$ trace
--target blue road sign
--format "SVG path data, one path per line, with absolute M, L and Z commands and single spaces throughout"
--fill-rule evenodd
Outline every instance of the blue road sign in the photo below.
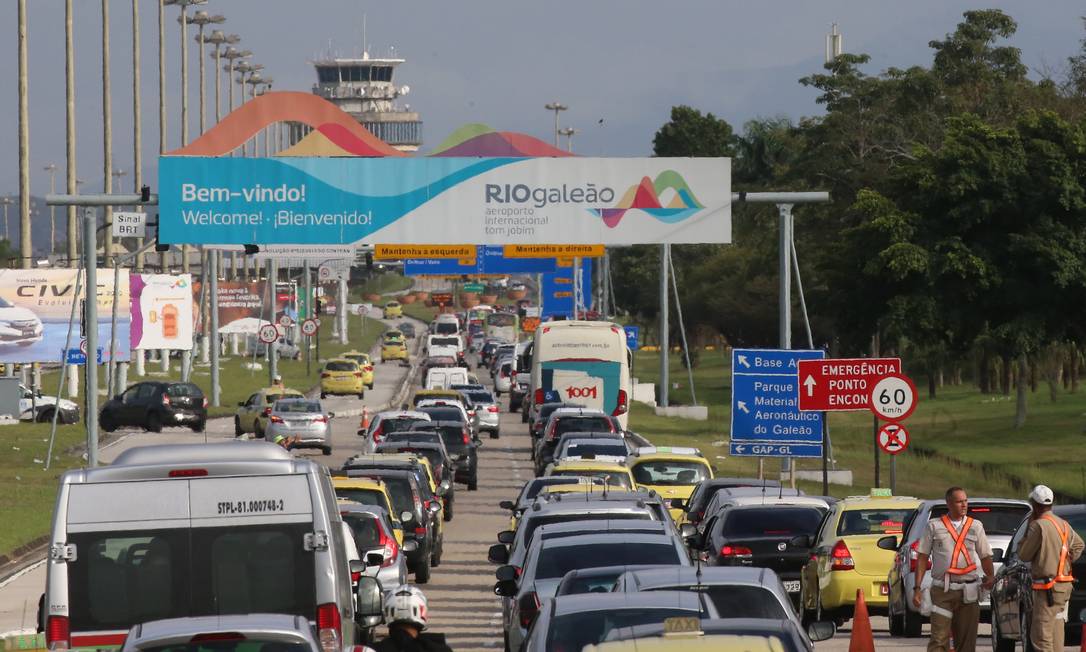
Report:
M 632 351 L 638 350 L 639 346 L 639 326 L 628 326 L 624 326 L 625 335 L 628 348 Z
M 798 407 L 798 361 L 804 359 L 824 359 L 824 350 L 733 349 L 732 362 L 732 391 L 731 454 L 741 456 L 794 457 L 820 457 L 822 453 L 822 420 L 825 416 L 820 412 L 801 412 Z
M 87 356 L 79 347 L 67 349 L 66 363 L 72 365 L 85 365 L 87 362 Z M 97 348 L 97 364 L 101 365 L 103 350 L 102 348 Z

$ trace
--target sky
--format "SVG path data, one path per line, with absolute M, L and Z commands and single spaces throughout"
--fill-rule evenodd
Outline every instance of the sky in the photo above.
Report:
M 966 10 L 998 6 L 1019 21 L 1019 31 L 1011 41 L 1035 75 L 1061 70 L 1084 36 L 1082 2 L 1069 0 L 965 2 L 954 0 L 762 0 L 545 0 L 412 0 L 393 2 L 354 0 L 210 0 L 202 9 L 228 18 L 222 29 L 242 36 L 240 47 L 251 50 L 277 89 L 309 91 L 316 77 L 310 61 L 328 52 L 355 57 L 363 48 L 363 32 L 371 56 L 394 54 L 407 60 L 397 71 L 396 83 L 410 85 L 410 94 L 401 101 L 420 113 L 424 124 L 424 149 L 437 145 L 459 125 L 479 121 L 497 129 L 524 132 L 549 140 L 553 133 L 553 116 L 543 105 L 556 100 L 570 106 L 561 116 L 562 126 L 578 129 L 572 144 L 578 154 L 596 156 L 650 156 L 654 132 L 668 120 L 670 107 L 683 103 L 726 119 L 738 129 L 751 118 L 785 115 L 794 119 L 819 113 L 814 91 L 800 86 L 797 79 L 822 68 L 826 36 L 832 23 L 839 23 L 846 52 L 871 54 L 870 74 L 893 66 L 930 65 L 929 41 L 952 32 Z M 31 190 L 37 196 L 49 191 L 49 175 L 42 167 L 55 162 L 59 189 L 65 176 L 64 26 L 62 0 L 28 0 Z M 101 51 L 102 39 L 101 1 L 75 0 L 77 176 L 88 181 L 83 192 L 103 190 Z M 132 170 L 132 0 L 109 0 L 114 169 Z M 16 1 L 0 2 L 0 90 L 0 196 L 18 191 Z M 140 9 L 144 159 L 146 174 L 153 175 L 158 145 L 157 18 L 153 0 L 138 0 Z M 167 7 L 168 147 L 180 145 L 180 42 L 177 7 Z M 190 136 L 198 134 L 198 74 L 195 42 L 190 49 Z M 208 65 L 208 125 L 213 124 L 213 66 Z

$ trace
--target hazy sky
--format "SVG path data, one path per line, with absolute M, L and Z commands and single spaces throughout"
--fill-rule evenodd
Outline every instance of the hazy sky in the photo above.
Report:
M 1002 7 L 1020 23 L 1014 42 L 1032 70 L 1061 69 L 1084 35 L 1081 0 L 1056 0 L 974 3 L 951 0 L 806 0 L 802 1 L 660 0 L 402 0 L 393 3 L 352 0 L 209 0 L 206 10 L 227 16 L 226 32 L 238 33 L 279 89 L 309 91 L 316 77 L 309 61 L 330 48 L 343 56 L 361 51 L 363 14 L 371 56 L 387 55 L 390 47 L 408 62 L 398 69 L 396 82 L 412 87 L 406 101 L 424 120 L 424 148 L 435 146 L 455 128 L 470 121 L 551 138 L 554 117 L 542 105 L 556 99 L 570 106 L 561 122 L 582 130 L 574 139 L 574 150 L 585 155 L 639 156 L 651 153 L 651 138 L 675 104 L 685 103 L 725 118 L 738 128 L 750 118 L 783 114 L 794 118 L 819 112 L 813 92 L 798 85 L 797 79 L 822 67 L 825 35 L 834 21 L 840 24 L 846 51 L 870 53 L 872 74 L 888 67 L 931 63 L 928 42 L 952 31 L 966 8 Z M 58 164 L 58 188 L 63 185 L 65 154 L 63 0 L 28 0 L 32 193 L 48 191 L 47 163 Z M 77 173 L 92 191 L 102 189 L 101 10 L 100 0 L 76 0 Z M 114 125 L 114 168 L 132 169 L 131 0 L 111 0 L 111 40 Z M 0 2 L 0 28 L 5 34 L 0 71 L 4 100 L 0 105 L 0 195 L 17 190 L 16 2 Z M 158 142 L 155 2 L 140 0 L 142 43 L 145 162 L 151 173 Z M 180 56 L 178 8 L 167 7 L 167 44 L 170 148 L 180 145 Z M 197 134 L 197 46 L 190 47 L 190 134 Z M 213 121 L 212 68 L 209 64 L 209 124 Z

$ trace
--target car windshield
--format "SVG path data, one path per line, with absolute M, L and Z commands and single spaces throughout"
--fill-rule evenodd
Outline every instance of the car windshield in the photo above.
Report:
M 545 487 L 554 485 L 565 484 L 576 484 L 577 480 L 570 478 L 562 478 L 559 476 L 548 476 L 540 478 L 536 478 L 526 483 L 518 500 L 518 503 L 523 503 L 531 500 L 537 496 Z
M 790 617 L 775 594 L 767 588 L 759 586 L 743 585 L 728 585 L 679 585 L 654 587 L 648 590 L 684 590 L 695 591 L 708 595 L 720 614 L 727 614 L 727 618 L 764 618 L 778 620 L 784 620 Z
M 431 345 L 444 346 L 459 346 L 459 339 L 454 336 L 450 337 L 431 337 Z
M 640 484 L 663 486 L 680 486 L 697 484 L 709 477 L 707 466 L 701 462 L 676 460 L 650 460 L 636 464 L 632 470 L 636 482 Z
M 580 469 L 574 470 L 555 470 L 552 474 L 556 476 L 577 477 L 585 477 L 604 478 L 607 484 L 613 486 L 620 486 L 627 489 L 632 488 L 628 473 L 624 472 L 615 471 Z
M 337 487 L 335 490 L 336 497 L 361 504 L 381 507 L 387 510 L 391 507 L 388 503 L 385 494 L 377 490 L 371 489 L 349 488 L 341 488 Z
M 435 333 L 444 335 L 447 334 L 455 334 L 458 332 L 459 328 L 457 323 L 445 322 L 438 322 L 435 326 Z
M 422 449 L 403 444 L 405 445 L 389 446 L 388 448 L 400 453 L 411 453 L 423 456 L 428 460 L 432 469 L 439 471 L 443 463 L 443 457 L 439 450 L 428 448 Z
M 608 432 L 612 431 L 611 421 L 602 415 L 585 417 L 581 416 L 571 417 L 559 417 L 555 426 L 555 433 L 556 437 L 568 432 Z
M 850 535 L 887 534 L 901 534 L 904 521 L 908 518 L 913 510 L 909 509 L 855 509 L 844 511 L 838 525 L 837 534 L 844 536 Z
M 563 580 L 559 594 L 564 595 L 591 593 L 609 593 L 614 589 L 618 576 L 622 574 L 624 568 L 617 568 L 605 574 L 597 574 L 594 570 L 590 574 L 574 576 L 567 580 Z
M 142 652 L 287 652 L 309 652 L 310 646 L 305 643 L 256 638 L 250 636 L 240 637 L 235 640 L 227 633 L 225 639 L 213 638 L 217 634 L 209 634 L 209 640 L 184 643 L 175 643 L 159 646 L 142 646 L 138 649 Z
M 284 413 L 321 413 L 322 411 L 320 403 L 313 401 L 283 400 L 275 402 L 274 411 Z
M 560 456 L 569 457 L 583 457 L 591 455 L 598 456 L 604 455 L 609 456 L 620 456 L 625 457 L 627 453 L 626 445 L 617 439 L 609 442 L 603 441 L 596 443 L 582 443 L 570 444 L 565 447 Z
M 494 399 L 491 393 L 486 391 L 468 391 L 466 393 L 471 401 L 477 404 L 481 403 L 486 404 L 490 404 L 495 403 Z
M 680 558 L 675 547 L 668 544 L 661 544 L 609 541 L 605 543 L 590 543 L 544 547 L 540 552 L 535 571 L 535 579 L 560 578 L 572 570 L 614 565 L 680 565 Z
M 176 397 L 203 398 L 203 394 L 199 387 L 193 384 L 185 383 L 168 384 L 166 392 L 168 396 Z
M 293 392 L 295 393 L 270 393 L 265 395 L 265 402 L 268 404 L 273 404 L 281 398 L 287 397 L 294 398 L 305 398 L 299 393 Z
M 813 534 L 820 524 L 824 510 L 814 507 L 790 507 L 773 506 L 763 508 L 726 510 L 722 530 L 723 537 L 740 539 L 770 537 L 787 537 Z
M 375 516 L 356 512 L 344 512 L 342 516 L 343 520 L 352 530 L 357 548 L 364 555 L 365 551 L 381 547 L 380 538 L 380 528 Z
M 997 505 L 969 504 L 968 515 L 981 522 L 987 535 L 998 535 L 1011 536 L 1015 533 L 1025 517 L 1029 514 L 1030 508 L 1025 505 Z M 930 518 L 937 519 L 948 513 L 945 505 L 937 505 L 931 509 Z
M 531 537 L 537 528 L 541 526 L 556 523 L 568 523 L 589 520 L 653 520 L 651 514 L 645 510 L 636 512 L 598 512 L 571 514 L 556 514 L 536 517 L 529 519 L 525 526 L 524 541 L 530 541 Z M 617 565 L 621 562 L 595 564 L 594 566 L 604 566 Z
M 386 488 L 392 501 L 393 509 L 399 514 L 405 511 L 414 512 L 414 499 L 410 482 L 406 477 L 382 477 L 378 478 L 385 482 Z
M 357 371 L 357 363 L 346 361 L 331 361 L 326 364 L 325 371 Z
M 412 418 L 393 418 L 391 419 L 383 419 L 381 422 L 381 431 L 387 435 L 392 433 L 416 430 L 420 426 L 428 422 L 428 420 Z
M 81 552 L 68 566 L 69 615 L 72 631 L 126 630 L 136 623 L 168 618 L 256 613 L 276 613 L 312 616 L 316 608 L 313 554 L 303 548 L 304 535 L 314 527 L 313 522 L 146 530 L 69 532 L 69 541 Z
M 389 433 L 385 438 L 385 442 L 425 442 L 440 443 L 442 440 L 439 433 L 431 431 L 430 432 L 405 430 L 403 431 Z
M 429 406 L 419 408 L 419 411 L 427 413 L 430 416 L 432 421 L 455 421 L 460 422 L 464 421 L 463 413 L 458 409 L 449 407 Z

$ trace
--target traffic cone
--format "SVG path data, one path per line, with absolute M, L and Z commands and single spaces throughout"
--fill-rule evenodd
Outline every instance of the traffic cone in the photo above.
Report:
M 862 590 L 857 588 L 853 622 L 849 645 L 849 652 L 874 652 L 875 650 L 872 630 L 868 612 Z
M 368 407 L 364 406 L 362 412 L 361 429 L 368 429 L 370 422 L 370 418 L 369 414 Z

